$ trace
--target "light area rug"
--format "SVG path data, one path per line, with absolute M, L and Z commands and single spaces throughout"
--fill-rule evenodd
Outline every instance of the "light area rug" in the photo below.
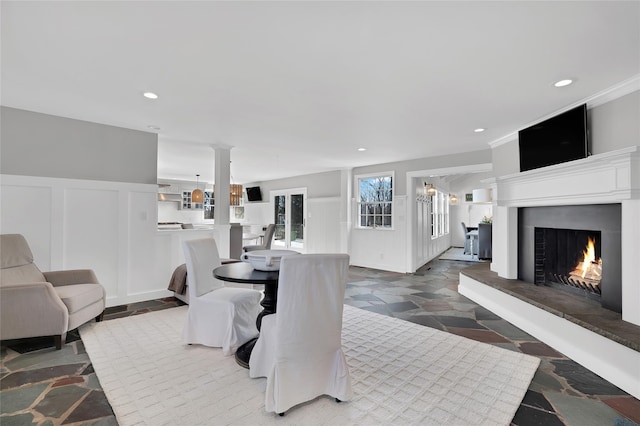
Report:
M 188 307 L 184 306 L 125 318 L 87 324 L 79 328 L 82 340 L 106 395 L 120 425 L 336 425 L 509 425 L 539 364 L 538 358 L 496 347 L 430 328 L 348 306 L 344 309 L 343 346 L 351 374 L 354 395 L 351 401 L 339 403 L 325 396 L 292 408 L 282 417 L 264 411 L 265 378 L 250 379 L 247 370 L 237 365 L 233 357 L 223 357 L 221 349 L 182 344 L 181 334 Z
M 460 247 L 451 247 L 437 258 L 443 260 L 453 260 L 475 262 L 485 262 L 488 260 L 482 259 L 478 259 L 477 256 L 473 256 L 469 254 L 464 254 L 464 249 Z

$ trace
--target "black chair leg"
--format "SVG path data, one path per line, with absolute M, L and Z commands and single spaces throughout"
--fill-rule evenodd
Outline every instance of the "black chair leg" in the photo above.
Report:
M 104 316 L 104 309 L 99 315 L 95 317 L 95 321 L 97 322 L 101 322 L 103 320 Z
M 335 398 L 335 400 L 337 403 L 341 403 L 342 401 L 337 398 Z
M 62 349 L 63 341 L 63 335 L 55 335 L 54 337 L 54 341 L 56 349 L 56 350 L 60 350 Z
M 280 417 L 284 416 L 285 413 L 283 412 L 278 414 L 280 415 L 278 416 L 282 416 Z

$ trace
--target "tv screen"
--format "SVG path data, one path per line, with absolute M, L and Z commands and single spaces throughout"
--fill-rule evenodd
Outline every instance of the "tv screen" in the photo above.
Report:
M 588 157 L 587 111 L 586 104 L 582 105 L 527 128 L 519 131 L 519 144 L 520 172 Z
M 262 201 L 262 199 L 260 187 L 247 187 L 246 190 L 247 196 L 247 200 L 250 201 Z

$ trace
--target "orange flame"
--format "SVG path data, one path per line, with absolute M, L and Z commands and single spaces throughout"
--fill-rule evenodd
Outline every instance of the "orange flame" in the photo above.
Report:
M 587 247 L 583 252 L 584 257 L 581 265 L 579 266 L 582 271 L 581 275 L 584 279 L 592 263 L 596 261 L 595 254 L 595 241 L 589 236 Z

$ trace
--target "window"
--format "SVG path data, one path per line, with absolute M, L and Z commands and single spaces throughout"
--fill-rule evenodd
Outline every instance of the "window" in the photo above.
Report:
M 449 201 L 449 196 L 441 191 L 436 190 L 435 194 L 431 196 L 429 202 L 431 209 L 431 238 L 437 238 L 443 236 L 450 232 Z
M 393 182 L 393 173 L 385 173 L 374 175 L 364 175 L 356 176 L 357 192 L 357 197 L 358 227 L 363 228 L 381 228 L 392 229 L 392 223 Z

